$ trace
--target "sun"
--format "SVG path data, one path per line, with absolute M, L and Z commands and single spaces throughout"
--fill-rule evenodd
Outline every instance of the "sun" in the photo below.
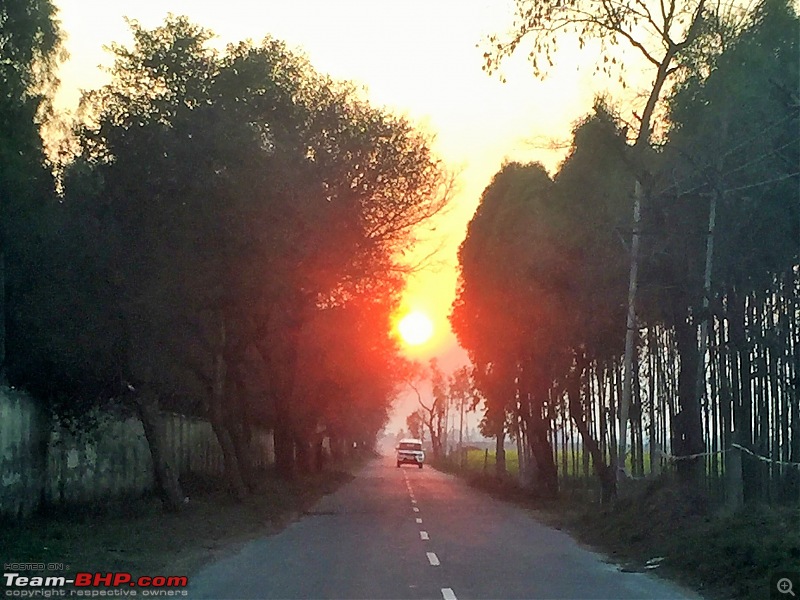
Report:
M 422 312 L 416 311 L 412 311 L 405 315 L 398 323 L 398 330 L 404 342 L 410 346 L 415 346 L 420 345 L 428 341 L 431 337 L 433 333 L 433 324 L 430 318 Z

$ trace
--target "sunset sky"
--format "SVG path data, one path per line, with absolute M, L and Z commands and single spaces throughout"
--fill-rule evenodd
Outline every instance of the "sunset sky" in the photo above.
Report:
M 348 0 L 228 0 L 222 3 L 199 0 L 139 0 L 135 2 L 101 0 L 56 0 L 70 58 L 61 71 L 62 86 L 56 105 L 63 110 L 75 110 L 81 90 L 102 86 L 107 77 L 97 66 L 111 61 L 102 47 L 113 41 L 126 43 L 131 40 L 123 16 L 133 17 L 149 28 L 160 24 L 168 12 L 188 15 L 193 21 L 216 32 L 218 46 L 248 38 L 258 41 L 269 34 L 304 52 L 319 71 L 363 85 L 371 101 L 405 115 L 436 136 L 435 149 L 458 176 L 458 188 L 449 211 L 435 225 L 435 230 L 421 232 L 425 241 L 413 253 L 423 257 L 434 248 L 442 247 L 431 265 L 410 280 L 405 296 L 406 307 L 429 314 L 434 324 L 434 338 L 409 353 L 422 360 L 438 355 L 446 372 L 466 361 L 446 323 L 456 284 L 457 250 L 482 192 L 504 160 L 539 160 L 553 172 L 566 151 L 546 148 L 549 143 L 567 141 L 572 124 L 590 109 L 594 94 L 608 88 L 608 80 L 593 77 L 594 59 L 590 51 L 579 55 L 563 52 L 553 75 L 543 82 L 535 80 L 522 52 L 504 66 L 505 83 L 481 71 L 483 48 L 476 47 L 487 35 L 509 30 L 513 15 L 513 2 L 506 0 L 407 0 L 403 2 Z

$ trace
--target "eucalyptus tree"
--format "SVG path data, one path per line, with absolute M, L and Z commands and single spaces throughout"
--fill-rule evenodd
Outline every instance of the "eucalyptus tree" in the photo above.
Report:
M 572 282 L 571 293 L 563 298 L 565 308 L 561 320 L 570 333 L 567 341 L 573 360 L 556 375 L 566 392 L 570 415 L 580 434 L 584 446 L 591 454 L 594 470 L 600 481 L 604 501 L 616 495 L 614 461 L 608 461 L 601 447 L 601 440 L 607 433 L 601 430 L 594 438 L 588 428 L 589 420 L 607 408 L 595 404 L 585 385 L 593 371 L 602 371 L 607 366 L 619 364 L 625 349 L 615 334 L 624 316 L 627 283 L 626 248 L 620 241 L 630 228 L 629 199 L 634 187 L 634 179 L 627 165 L 625 131 L 618 117 L 604 101 L 598 99 L 592 113 L 580 121 L 573 130 L 572 148 L 555 177 L 555 190 L 558 201 L 558 210 L 551 219 L 551 226 L 557 228 L 556 244 L 560 252 L 571 258 L 569 270 Z
M 492 35 L 488 41 L 484 67 L 489 73 L 499 68 L 502 61 L 526 43 L 535 76 L 542 77 L 557 66 L 559 48 L 570 40 L 583 49 L 593 41 L 599 42 L 602 62 L 598 61 L 595 69 L 609 75 L 616 73 L 625 85 L 624 69 L 626 59 L 622 46 L 656 70 L 643 96 L 645 101 L 634 114 L 639 121 L 632 132 L 634 141 L 627 158 L 630 170 L 637 180 L 632 204 L 633 224 L 630 246 L 630 264 L 626 323 L 623 395 L 620 404 L 617 467 L 623 474 L 627 452 L 627 425 L 633 375 L 632 365 L 637 336 L 636 301 L 638 282 L 641 211 L 642 199 L 651 193 L 652 169 L 647 151 L 655 125 L 655 116 L 663 96 L 680 65 L 677 60 L 681 53 L 689 51 L 695 42 L 706 12 L 706 0 L 629 0 L 613 3 L 602 0 L 574 0 L 553 3 L 530 0 L 515 0 L 515 14 L 511 33 L 506 36 Z
M 421 409 L 417 409 L 406 417 L 406 425 L 408 429 L 410 437 L 417 439 L 423 440 L 424 436 L 424 417 Z
M 796 306 L 795 271 L 800 255 L 800 207 L 796 197 L 800 144 L 797 137 L 800 75 L 797 59 L 798 19 L 795 9 L 780 0 L 761 2 L 746 18 L 704 31 L 706 52 L 690 57 L 692 70 L 670 99 L 670 130 L 665 151 L 672 177 L 663 182 L 663 192 L 656 200 L 660 214 L 673 214 L 672 229 L 680 239 L 662 235 L 661 243 L 669 249 L 660 255 L 672 264 L 674 288 L 689 290 L 681 309 L 691 315 L 683 319 L 700 328 L 700 344 L 696 375 L 687 372 L 680 397 L 704 394 L 706 387 L 706 340 L 713 335 L 714 320 L 729 331 L 721 377 L 722 398 L 710 398 L 723 415 L 725 447 L 733 442 L 751 448 L 768 443 L 762 422 L 759 433 L 753 429 L 755 412 L 762 417 L 771 410 L 751 397 L 756 389 L 753 360 L 768 360 L 773 379 L 780 378 L 776 370 L 796 371 L 797 359 L 781 355 L 777 344 L 761 350 L 759 338 L 774 336 L 782 341 L 783 352 L 791 352 L 789 312 L 775 330 L 768 317 L 760 325 L 748 315 L 779 298 Z M 684 233 L 695 227 L 694 269 L 679 264 L 681 252 L 690 236 Z M 755 498 L 757 465 L 750 461 L 745 471 L 744 492 Z M 741 470 L 738 451 L 726 455 L 729 475 Z M 691 451 L 703 451 L 702 432 L 695 427 Z M 743 491 L 739 477 L 739 489 L 730 490 L 729 499 L 735 504 L 742 502 Z M 788 423 L 788 409 L 773 408 L 775 419 L 784 411 Z M 785 309 L 763 307 L 768 313 L 781 314 Z M 796 434 L 794 456 L 800 455 Z M 782 437 L 788 441 L 788 424 Z
M 477 398 L 472 377 L 471 369 L 466 365 L 459 368 L 451 374 L 448 380 L 448 393 L 450 400 L 458 410 L 459 418 L 459 435 L 458 440 L 459 456 L 459 460 L 463 460 L 464 421 L 466 412 L 472 409 L 477 402 Z
M 421 424 L 419 429 L 423 432 L 426 428 L 430 436 L 431 447 L 434 459 L 441 459 L 446 433 L 446 418 L 448 401 L 446 380 L 436 358 L 432 358 L 427 369 L 418 363 L 410 363 L 409 368 L 406 372 L 406 384 L 411 387 L 416 396 L 419 407 L 412 415 L 418 415 Z M 416 384 L 412 380 L 421 378 L 430 380 L 431 388 L 430 400 L 425 401 Z
M 559 297 L 568 277 L 565 267 L 569 258 L 558 254 L 547 231 L 546 216 L 552 208 L 553 183 L 540 165 L 522 165 L 514 163 L 504 166 L 486 189 L 459 251 L 460 276 L 458 294 L 454 302 L 451 321 L 459 341 L 468 351 L 474 366 L 475 384 L 486 399 L 485 430 L 493 429 L 497 442 L 497 468 L 499 475 L 505 471 L 503 445 L 506 428 L 506 412 L 514 412 L 524 422 L 526 434 L 537 463 L 541 488 L 554 494 L 557 489 L 557 478 L 548 439 L 548 425 L 545 418 L 548 391 L 553 372 L 565 359 L 565 348 L 559 331 Z M 555 277 L 550 280 L 538 275 L 544 272 Z
M 559 488 L 550 437 L 551 420 L 562 410 L 567 410 L 593 460 L 605 501 L 616 495 L 615 475 L 600 443 L 606 432 L 595 438 L 588 428 L 589 419 L 605 410 L 605 406 L 595 407 L 585 384 L 592 372 L 618 363 L 624 346 L 613 342 L 617 324 L 623 316 L 627 280 L 626 251 L 618 239 L 629 226 L 628 198 L 634 179 L 627 166 L 625 133 L 617 118 L 603 102 L 597 102 L 594 113 L 576 125 L 572 149 L 553 180 L 537 165 L 506 165 L 486 189 L 460 252 L 461 279 L 452 317 L 454 329 L 476 365 L 476 383 L 487 398 L 486 430 L 510 413 L 521 421 L 521 430 L 534 458 L 539 489 L 553 494 Z

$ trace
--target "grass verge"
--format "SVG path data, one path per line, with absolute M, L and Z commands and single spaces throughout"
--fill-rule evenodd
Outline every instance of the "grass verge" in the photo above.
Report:
M 190 575 L 202 565 L 254 538 L 278 532 L 308 509 L 318 500 L 354 478 L 353 473 L 364 463 L 362 458 L 316 475 L 304 476 L 289 484 L 266 472 L 258 490 L 239 503 L 218 489 L 214 482 L 195 480 L 184 483 L 190 500 L 185 510 L 178 513 L 165 513 L 156 499 L 151 497 L 93 507 L 76 507 L 45 516 L 36 516 L 19 523 L 0 523 L 0 546 L 4 563 L 61 563 L 63 573 L 121 571 L 130 573 L 135 577 L 143 575 Z M 31 571 L 25 575 L 58 574 L 51 571 Z
M 433 466 L 464 477 L 472 485 L 500 499 L 512 502 L 531 511 L 536 518 L 554 527 L 566 529 L 577 539 L 608 555 L 624 570 L 643 571 L 652 569 L 654 574 L 675 580 L 710 599 L 762 600 L 770 597 L 771 579 L 777 572 L 800 571 L 800 507 L 749 506 L 735 514 L 724 514 L 714 509 L 703 496 L 686 493 L 675 480 L 666 477 L 646 483 L 609 506 L 567 499 L 549 500 L 535 497 L 531 492 L 520 487 L 514 479 L 499 480 L 491 475 L 473 471 L 462 472 L 444 465 Z

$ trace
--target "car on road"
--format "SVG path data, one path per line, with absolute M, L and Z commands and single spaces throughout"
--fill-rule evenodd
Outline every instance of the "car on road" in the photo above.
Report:
M 399 440 L 397 447 L 396 462 L 398 468 L 403 464 L 415 464 L 422 470 L 425 457 L 421 440 L 409 438 Z

